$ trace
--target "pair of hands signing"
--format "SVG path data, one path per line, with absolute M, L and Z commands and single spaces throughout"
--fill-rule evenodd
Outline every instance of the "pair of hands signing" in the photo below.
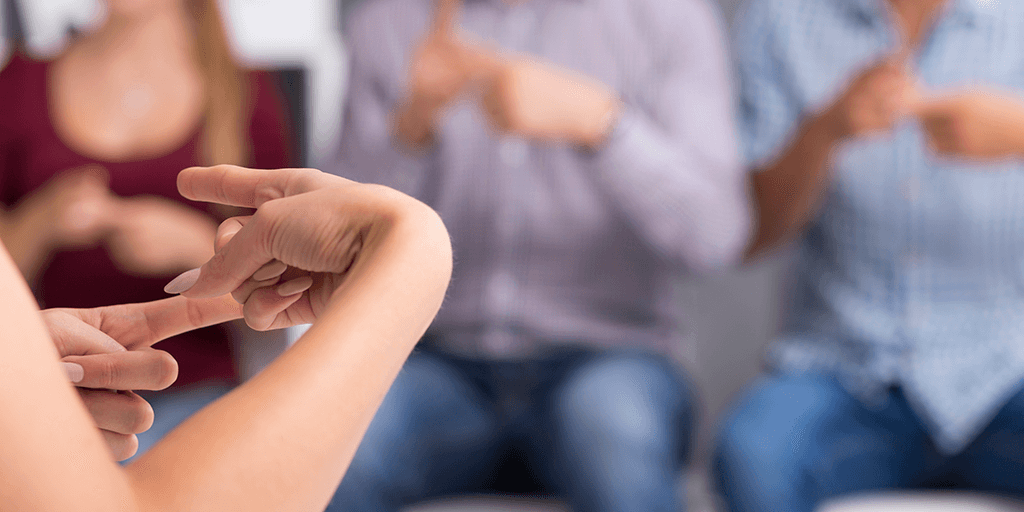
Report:
M 403 228 L 402 219 L 422 217 L 430 210 L 417 201 L 385 187 L 361 184 L 309 169 L 258 171 L 231 166 L 186 169 L 178 177 L 179 192 L 188 199 L 256 209 L 254 215 L 227 219 L 218 230 L 215 255 L 201 267 L 184 273 L 167 285 L 167 292 L 187 295 L 147 303 L 104 307 L 84 310 L 58 309 L 44 311 L 44 318 L 70 378 L 80 387 L 80 395 L 117 459 L 131 457 L 137 449 L 136 434 L 150 427 L 154 414 L 147 403 L 129 390 L 162 389 L 174 381 L 178 366 L 167 353 L 151 348 L 156 342 L 190 330 L 241 318 L 258 331 L 314 322 L 346 281 L 347 273 L 359 258 L 373 253 L 388 231 Z
M 412 57 L 408 94 L 397 109 L 394 128 L 398 139 L 414 149 L 434 143 L 435 128 L 446 108 L 458 97 L 473 90 L 477 93 L 480 108 L 497 132 L 532 139 L 562 141 L 584 147 L 595 148 L 601 145 L 613 126 L 622 107 L 615 92 L 603 84 L 582 75 L 529 56 L 506 54 L 457 33 L 457 20 L 462 0 L 438 0 L 432 26 Z
M 889 131 L 903 118 L 913 117 L 921 121 L 931 148 L 941 155 L 984 160 L 1024 156 L 1024 99 L 1001 91 L 980 89 L 973 89 L 936 94 L 921 91 L 905 62 L 905 57 L 897 56 L 882 61 L 862 71 L 832 106 L 821 114 L 838 139 L 842 139 Z
M 201 263 L 213 254 L 211 241 L 217 223 L 201 213 L 164 198 L 146 196 L 128 198 L 118 197 L 108 189 L 109 176 L 100 166 L 86 166 L 57 175 L 24 200 L 10 215 L 13 225 L 8 228 L 10 234 L 8 246 L 26 277 L 32 279 L 39 269 L 29 267 L 54 251 L 86 247 L 104 244 L 113 260 L 122 270 L 136 275 L 153 276 L 172 274 Z

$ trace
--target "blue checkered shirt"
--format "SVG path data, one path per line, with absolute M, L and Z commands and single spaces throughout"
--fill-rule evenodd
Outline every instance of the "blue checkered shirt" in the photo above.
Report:
M 769 352 L 769 362 L 780 372 L 822 371 L 835 375 L 870 407 L 892 386 L 901 385 L 941 451 L 950 454 L 959 452 L 979 434 L 1011 396 L 1020 390 L 1024 373 L 1024 170 L 1019 162 L 979 165 L 941 159 L 929 150 L 918 124 L 908 120 L 890 134 L 851 142 L 836 150 L 826 202 L 801 240 L 795 282 L 783 334 Z M 777 158 L 791 141 L 802 118 L 831 103 L 858 71 L 893 52 L 899 42 L 885 0 L 751 0 L 736 26 L 742 121 L 749 160 L 756 169 Z M 939 91 L 978 85 L 1024 91 L 1024 13 L 1018 0 L 952 0 L 914 55 L 913 65 L 923 88 Z

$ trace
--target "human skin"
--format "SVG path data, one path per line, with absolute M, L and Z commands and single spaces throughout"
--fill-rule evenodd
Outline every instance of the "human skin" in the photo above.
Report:
M 49 309 L 42 312 L 42 317 L 70 380 L 77 386 L 78 393 L 116 460 L 124 460 L 135 454 L 138 447 L 137 435 L 152 427 L 154 416 L 153 408 L 133 391 L 142 390 L 156 391 L 164 389 L 173 383 L 178 373 L 177 363 L 169 353 L 146 346 L 130 351 L 100 329 L 109 325 L 110 321 L 96 315 L 117 311 L 114 307 L 94 310 Z
M 310 170 L 256 171 L 221 165 L 216 168 L 183 170 L 178 187 L 187 198 L 258 208 L 255 214 L 202 268 L 198 281 L 182 296 L 146 304 L 88 310 L 91 323 L 126 347 L 138 348 L 179 332 L 245 315 L 248 322 L 277 328 L 311 320 L 314 326 L 290 349 L 260 374 L 191 418 L 128 468 L 116 465 L 61 367 L 57 353 L 28 290 L 6 253 L 0 254 L 0 287 L 7 291 L 0 313 L 0 360 L 9 362 L 0 373 L 0 461 L 0 510 L 244 510 L 249 511 L 322 510 L 332 495 L 391 381 L 440 306 L 451 272 L 451 245 L 440 218 L 424 204 L 384 187 L 358 184 Z M 250 294 L 241 308 L 229 294 L 275 258 L 313 281 L 308 289 L 285 298 L 269 287 Z
M 495 131 L 502 135 L 508 134 L 531 140 L 556 141 L 594 149 L 604 143 L 623 107 L 614 91 L 596 80 L 532 56 L 511 54 L 468 39 L 457 31 L 457 22 L 462 3 L 458 0 L 439 0 L 430 29 L 413 56 L 409 80 L 410 92 L 396 109 L 395 130 L 397 139 L 413 149 L 434 144 L 434 130 L 446 107 L 458 97 L 477 88 L 477 103 Z

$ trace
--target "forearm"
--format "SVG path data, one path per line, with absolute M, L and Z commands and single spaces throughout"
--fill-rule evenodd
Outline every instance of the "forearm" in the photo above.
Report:
M 358 260 L 327 309 L 303 338 L 266 370 L 231 394 L 196 415 L 128 469 L 144 500 L 166 510 L 322 510 L 344 473 L 376 409 L 407 356 L 438 310 L 450 270 L 450 247 L 440 219 L 420 205 L 414 212 L 366 240 L 375 247 Z M 182 453 L 187 453 L 189 471 L 181 471 Z
M 844 137 L 827 113 L 809 119 L 802 125 L 795 140 L 780 158 L 766 168 L 752 174 L 753 194 L 758 215 L 756 235 L 747 252 L 748 257 L 754 257 L 785 242 L 800 232 L 814 216 L 824 198 L 829 182 L 829 165 L 834 149 Z
M 43 222 L 28 205 L 21 205 L 0 215 L 0 239 L 5 245 L 12 259 L 25 280 L 30 283 L 34 282 L 47 260 L 52 250 L 52 244 L 49 238 L 45 235 L 47 228 Z
M 134 494 L 121 470 L 112 459 L 99 433 L 59 365 L 57 352 L 49 338 L 30 293 L 5 253 L 0 249 L 0 287 L 4 292 L 0 314 L 0 322 L 4 327 L 0 341 L 0 407 L 5 412 L 0 417 L 0 489 L 0 507 L 4 510 L 65 511 L 134 511 Z
M 727 266 L 739 259 L 749 236 L 750 217 L 745 177 L 735 145 L 735 136 L 728 121 L 707 128 L 715 132 L 710 144 L 704 144 L 705 140 L 672 138 L 657 126 L 631 110 L 625 116 L 613 139 L 597 155 L 597 181 L 641 237 L 661 256 L 699 273 Z

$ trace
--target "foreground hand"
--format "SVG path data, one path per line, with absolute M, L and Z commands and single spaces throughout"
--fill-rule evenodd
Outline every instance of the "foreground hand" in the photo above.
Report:
M 530 57 L 522 57 L 503 62 L 488 84 L 483 95 L 483 109 L 494 127 L 501 133 L 508 133 L 529 139 L 564 141 L 592 148 L 600 146 L 616 121 L 621 105 L 614 92 L 603 84 L 580 74 Z
M 134 455 L 138 447 L 137 434 L 148 430 L 153 421 L 153 411 L 149 404 L 131 390 L 161 390 L 173 383 L 177 376 L 177 363 L 168 353 L 149 347 L 160 340 L 197 328 L 238 318 L 240 314 L 238 306 L 228 298 L 195 301 L 178 297 L 155 302 L 90 309 L 52 309 L 43 311 L 43 317 L 69 377 L 76 384 L 80 396 L 116 459 L 123 460 Z
M 430 211 L 424 204 L 385 187 L 361 184 L 310 169 L 259 171 L 226 165 L 188 169 L 179 173 L 178 184 L 180 193 L 188 199 L 257 208 L 254 216 L 229 219 L 222 224 L 216 255 L 200 268 L 182 274 L 164 289 L 169 293 L 180 293 L 197 298 L 232 293 L 243 303 L 243 314 L 249 326 L 258 330 L 274 329 L 313 322 L 324 310 L 336 290 L 344 284 L 350 268 L 360 255 L 369 252 L 394 224 L 404 211 Z
M 857 137 L 891 130 L 897 121 L 908 113 L 915 93 L 914 81 L 907 72 L 905 64 L 898 58 L 894 57 L 880 62 L 862 71 L 850 84 L 846 90 L 839 98 L 824 114 L 836 134 L 841 138 Z
M 212 241 L 216 230 L 216 223 L 209 217 L 200 212 L 178 203 L 159 197 L 136 197 L 117 200 L 115 221 L 111 232 L 106 241 L 111 258 L 122 271 L 135 275 L 148 276 L 161 276 L 172 275 L 201 264 L 213 255 Z
M 914 108 L 914 114 L 920 119 L 931 147 L 940 154 L 977 159 L 995 159 L 1024 155 L 1024 102 L 1021 98 L 994 91 L 974 90 L 920 100 Z

